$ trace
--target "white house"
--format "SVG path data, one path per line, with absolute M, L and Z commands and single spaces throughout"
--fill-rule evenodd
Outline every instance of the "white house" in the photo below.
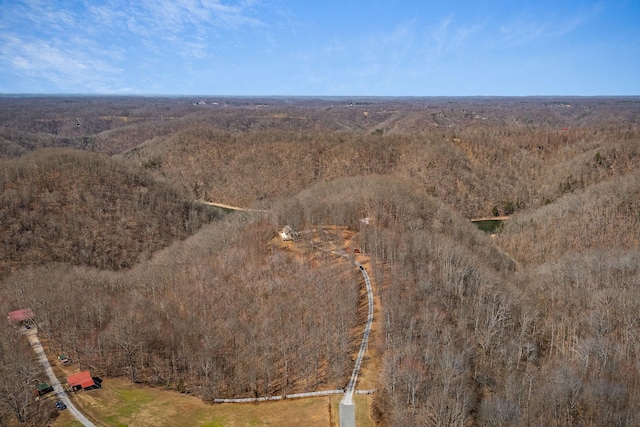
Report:
M 292 241 L 298 234 L 291 226 L 287 225 L 279 232 L 279 233 L 283 241 Z

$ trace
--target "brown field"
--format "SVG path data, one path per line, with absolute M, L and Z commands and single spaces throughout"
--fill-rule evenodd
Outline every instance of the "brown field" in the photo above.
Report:
M 74 403 L 98 426 L 110 426 L 215 427 L 271 426 L 294 427 L 304 426 L 315 427 L 338 426 L 338 404 L 341 396 L 333 396 L 304 399 L 294 399 L 284 402 L 269 402 L 257 404 L 208 404 L 197 398 L 179 393 L 131 384 L 124 380 L 106 379 L 102 389 L 79 393 L 73 397 Z M 363 427 L 374 426 L 369 413 L 359 409 L 369 406 L 370 397 L 356 396 L 357 419 L 358 425 Z M 75 427 L 80 424 L 64 411 L 52 426 L 57 427 Z

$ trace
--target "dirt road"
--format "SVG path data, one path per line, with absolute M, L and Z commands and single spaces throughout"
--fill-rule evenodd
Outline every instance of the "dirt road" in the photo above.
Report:
M 51 385 L 59 400 L 63 402 L 76 419 L 86 427 L 95 427 L 95 425 L 84 416 L 73 404 L 65 392 L 57 377 L 55 376 L 40 342 L 35 327 L 34 329 L 28 330 L 26 334 L 32 348 L 46 372 Z

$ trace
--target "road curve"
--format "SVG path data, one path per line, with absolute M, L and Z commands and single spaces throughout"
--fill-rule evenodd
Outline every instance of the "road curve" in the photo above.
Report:
M 368 346 L 368 341 L 373 320 L 374 308 L 374 304 L 372 288 L 368 274 L 362 265 L 356 261 L 355 264 L 360 270 L 364 278 L 366 286 L 368 302 L 368 314 L 362 340 L 350 380 L 346 388 L 342 403 L 346 405 L 351 405 L 353 396 L 362 361 L 366 350 Z
M 73 404 L 65 392 L 62 386 L 57 378 L 54 374 L 40 342 L 35 329 L 27 331 L 27 336 L 32 348 L 46 372 L 51 385 L 60 401 L 64 403 L 75 418 L 86 427 L 95 427 L 95 425 L 84 416 Z

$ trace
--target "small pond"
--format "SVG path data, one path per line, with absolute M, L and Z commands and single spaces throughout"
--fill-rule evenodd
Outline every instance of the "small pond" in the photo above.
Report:
M 481 230 L 489 234 L 493 234 L 499 231 L 503 227 L 505 219 L 483 219 L 481 220 L 472 220 L 473 223 Z

